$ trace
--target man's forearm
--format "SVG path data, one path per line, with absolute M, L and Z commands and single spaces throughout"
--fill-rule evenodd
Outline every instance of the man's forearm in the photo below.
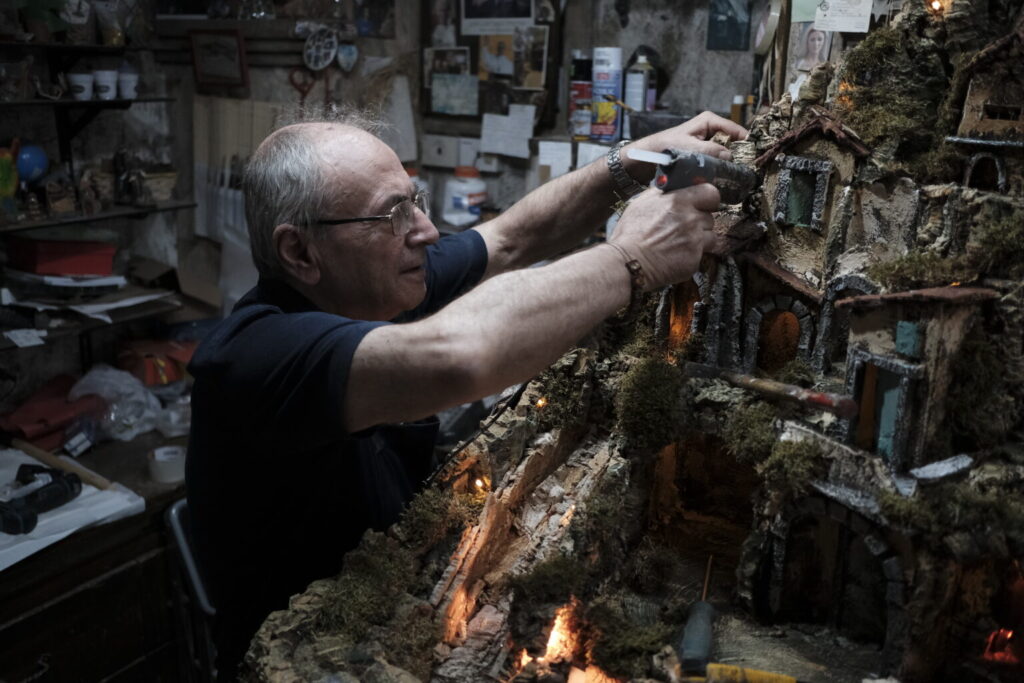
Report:
M 611 246 L 602 246 L 566 257 L 551 266 L 510 272 L 483 283 L 430 318 L 419 322 L 379 328 L 369 333 L 360 345 L 353 361 L 347 396 L 360 396 L 359 402 L 346 402 L 344 419 L 347 429 L 356 430 L 383 422 L 414 419 L 438 410 L 489 395 L 541 372 L 602 320 L 629 303 L 630 279 L 621 254 Z

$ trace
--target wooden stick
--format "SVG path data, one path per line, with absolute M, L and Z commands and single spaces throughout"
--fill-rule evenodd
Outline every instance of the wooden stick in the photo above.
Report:
M 101 490 L 109 489 L 112 484 L 109 480 L 84 468 L 76 463 L 59 458 L 51 453 L 21 439 L 11 438 L 11 445 L 52 468 L 58 469 L 77 474 L 83 481 Z

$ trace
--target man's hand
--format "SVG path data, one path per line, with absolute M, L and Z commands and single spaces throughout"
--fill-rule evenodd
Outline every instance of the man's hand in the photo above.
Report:
M 611 242 L 622 248 L 630 257 L 639 261 L 644 271 L 646 288 L 650 290 L 681 281 L 692 275 L 699 267 L 702 254 L 714 244 L 714 222 L 712 214 L 719 206 L 720 197 L 717 188 L 708 183 L 666 193 L 650 188 L 633 199 L 618 222 Z
M 728 135 L 731 140 L 742 140 L 747 136 L 747 130 L 740 125 L 706 110 L 701 114 L 677 126 L 630 143 L 625 149 L 636 148 L 657 152 L 670 148 L 697 152 L 727 160 L 731 159 L 731 154 L 727 148 L 710 140 L 716 133 L 722 132 Z M 647 184 L 653 176 L 654 169 L 652 165 L 629 160 L 628 154 L 624 152 L 621 156 L 628 173 L 641 184 Z

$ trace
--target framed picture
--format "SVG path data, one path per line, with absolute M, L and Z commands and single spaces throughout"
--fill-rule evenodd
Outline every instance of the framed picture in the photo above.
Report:
M 711 0 L 709 13 L 706 49 L 711 50 L 724 50 L 745 51 L 749 49 L 750 15 L 750 6 L 748 0 Z
M 249 88 L 249 78 L 243 37 L 238 29 L 224 30 L 195 30 L 190 32 L 193 67 L 197 90 L 204 92 Z
M 797 99 L 800 88 L 806 80 L 811 70 L 820 63 L 828 61 L 833 37 L 833 33 L 819 30 L 814 27 L 814 22 L 792 22 L 789 35 L 788 62 L 786 73 L 786 90 L 790 93 L 793 100 Z
M 445 74 L 466 75 L 470 74 L 470 51 L 468 47 L 436 48 L 424 48 L 424 86 L 430 88 L 433 74 Z

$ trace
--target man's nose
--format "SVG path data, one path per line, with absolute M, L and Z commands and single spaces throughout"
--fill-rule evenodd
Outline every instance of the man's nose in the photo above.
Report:
M 437 242 L 440 236 L 439 232 L 429 217 L 422 211 L 418 208 L 415 208 L 413 213 L 415 220 L 413 227 L 407 235 L 407 243 L 411 246 L 427 245 Z

